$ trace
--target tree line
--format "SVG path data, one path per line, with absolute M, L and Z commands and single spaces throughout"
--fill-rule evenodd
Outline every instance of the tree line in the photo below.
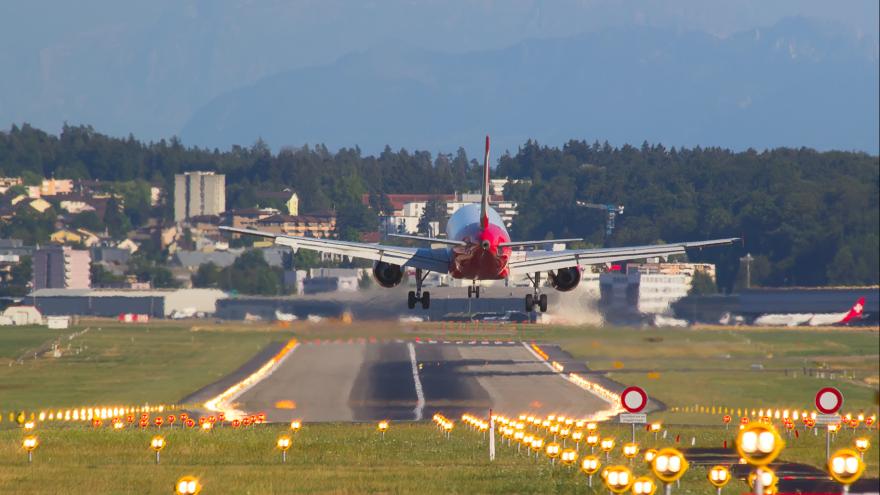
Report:
M 558 148 L 528 141 L 514 154 L 501 155 L 494 176 L 528 180 L 507 187 L 506 195 L 520 204 L 512 229 L 514 238 L 584 237 L 583 246 L 644 244 L 725 237 L 744 237 L 744 244 L 697 253 L 691 259 L 716 262 L 720 288 L 733 289 L 742 275 L 740 258 L 749 253 L 755 258 L 751 265 L 752 285 L 793 286 L 879 284 L 878 250 L 880 163 L 877 156 L 854 152 L 783 148 L 737 152 L 720 148 L 667 148 L 660 144 L 611 146 L 607 143 L 572 140 Z M 236 146 L 224 151 L 185 146 L 176 138 L 146 144 L 132 137 L 116 138 L 100 134 L 88 126 L 65 126 L 57 137 L 25 124 L 0 133 L 0 172 L 6 176 L 21 176 L 30 182 L 42 177 L 94 179 L 128 185 L 121 189 L 137 201 L 123 210 L 131 227 L 146 221 L 147 214 L 171 218 L 170 200 L 157 211 L 144 211 L 144 184 L 160 185 L 171 194 L 174 174 L 192 170 L 212 170 L 227 175 L 227 208 L 262 206 L 259 192 L 290 187 L 300 195 L 301 212 L 333 209 L 337 211 L 339 236 L 350 240 L 376 228 L 376 215 L 389 207 L 386 194 L 398 193 L 448 194 L 457 191 L 479 190 L 480 164 L 460 149 L 451 154 L 386 149 L 375 156 L 363 154 L 359 148 L 343 148 L 333 153 L 322 145 L 284 148 L 274 154 L 262 140 L 249 147 Z M 577 206 L 577 201 L 625 205 L 612 236 L 606 238 L 604 212 Z M 369 195 L 370 206 L 362 205 L 363 194 Z M 8 225 L 4 232 L 21 230 Z

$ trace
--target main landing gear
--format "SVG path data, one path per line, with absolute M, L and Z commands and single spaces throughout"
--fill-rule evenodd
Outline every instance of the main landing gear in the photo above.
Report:
M 547 294 L 539 294 L 540 282 L 540 272 L 535 272 L 534 277 L 526 275 L 532 283 L 533 287 L 533 294 L 527 294 L 525 297 L 525 308 L 526 312 L 533 312 L 536 305 L 542 313 L 547 311 Z
M 422 309 L 429 309 L 430 305 L 430 292 L 426 291 L 422 293 L 422 284 L 429 272 L 425 271 L 423 275 L 423 269 L 417 268 L 416 271 L 416 291 L 409 291 L 407 304 L 409 309 L 414 309 L 417 303 L 421 303 Z

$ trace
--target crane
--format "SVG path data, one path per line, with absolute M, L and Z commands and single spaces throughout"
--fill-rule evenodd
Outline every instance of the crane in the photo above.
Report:
M 611 235 L 615 227 L 615 220 L 617 215 L 622 215 L 624 212 L 624 205 L 604 204 L 589 203 L 582 201 L 578 201 L 575 203 L 579 206 L 588 208 L 599 209 L 607 212 L 605 234 L 606 238 Z

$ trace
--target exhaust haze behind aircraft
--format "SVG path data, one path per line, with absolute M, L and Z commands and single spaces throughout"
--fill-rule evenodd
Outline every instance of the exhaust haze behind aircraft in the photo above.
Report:
M 512 241 L 500 215 L 489 204 L 490 148 L 489 136 L 486 135 L 480 203 L 472 203 L 459 208 L 448 220 L 446 238 L 436 238 L 413 235 L 394 235 L 390 236 L 446 246 L 441 248 L 418 248 L 293 236 L 255 230 L 223 226 L 219 229 L 235 234 L 244 234 L 272 239 L 275 244 L 288 246 L 296 250 L 301 248 L 348 257 L 374 261 L 373 275 L 379 285 L 390 289 L 401 283 L 405 267 L 415 268 L 416 290 L 408 293 L 408 308 L 413 309 L 418 303 L 426 310 L 430 305 L 430 292 L 422 292 L 422 284 L 429 272 L 448 274 L 457 279 L 473 280 L 473 284 L 468 287 L 468 297 L 480 297 L 479 280 L 500 280 L 516 274 L 525 275 L 531 282 L 533 293 L 525 296 L 525 310 L 531 312 L 537 307 L 543 312 L 547 310 L 547 294 L 542 294 L 541 274 L 546 273 L 549 284 L 558 291 L 571 291 L 580 283 L 582 267 L 649 258 L 685 254 L 687 249 L 733 244 L 739 238 L 642 246 L 553 251 L 526 251 L 523 256 L 512 257 L 513 248 L 544 245 L 550 242 L 569 242 L 583 239 L 569 239 L 522 241 Z
M 829 326 L 846 325 L 865 318 L 864 311 L 865 298 L 861 296 L 848 312 L 825 314 L 800 314 L 796 313 L 788 314 L 771 314 L 763 315 L 755 319 L 753 324 L 760 326 Z

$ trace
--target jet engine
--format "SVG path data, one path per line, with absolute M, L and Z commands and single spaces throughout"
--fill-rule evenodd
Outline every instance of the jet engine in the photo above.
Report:
M 552 271 L 548 272 L 548 276 L 550 284 L 556 290 L 565 292 L 570 291 L 577 287 L 581 278 L 580 268 L 576 266 L 574 267 L 566 268 L 557 270 L 555 273 Z
M 391 288 L 396 286 L 402 281 L 403 273 L 400 266 L 384 262 L 377 262 L 374 266 L 373 271 L 373 275 L 378 284 L 386 288 Z

